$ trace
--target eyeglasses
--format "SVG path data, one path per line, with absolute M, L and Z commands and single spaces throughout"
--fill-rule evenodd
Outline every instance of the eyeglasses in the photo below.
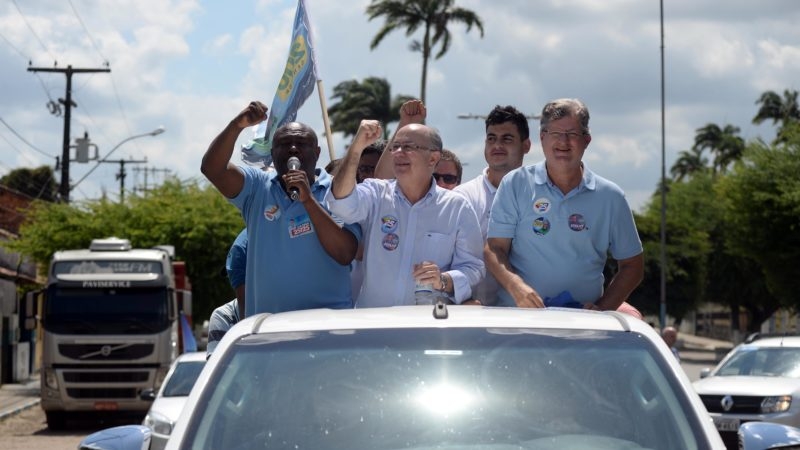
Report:
M 433 173 L 433 176 L 437 182 L 441 180 L 446 184 L 454 184 L 458 182 L 458 177 L 455 175 L 447 174 Z
M 374 173 L 375 169 L 375 165 L 359 165 L 357 168 L 358 172 L 363 173 Z
M 569 140 L 574 141 L 581 137 L 587 133 L 581 133 L 573 131 L 566 131 L 568 132 L 563 131 L 549 130 L 543 129 L 545 130 L 541 130 L 552 138 L 556 140 L 560 140 L 565 138 Z
M 405 143 L 395 143 L 390 146 L 390 150 L 393 152 L 399 151 L 408 152 L 414 152 L 422 150 L 436 150 L 429 147 L 422 146 L 411 142 Z

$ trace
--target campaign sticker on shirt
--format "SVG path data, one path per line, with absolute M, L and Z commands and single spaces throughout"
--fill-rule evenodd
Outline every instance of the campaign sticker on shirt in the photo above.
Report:
M 583 215 L 579 214 L 573 214 L 569 216 L 568 223 L 570 229 L 577 232 L 586 230 L 587 228 Z
M 382 244 L 385 249 L 389 251 L 393 251 L 398 248 L 399 242 L 399 237 L 395 234 L 389 233 L 384 236 L 382 240 Z
M 308 234 L 313 233 L 313 228 L 309 217 L 307 214 L 303 214 L 294 218 L 289 221 L 289 232 L 290 238 L 294 238 Z
M 270 205 L 265 208 L 264 213 L 265 218 L 269 221 L 273 221 L 278 218 L 280 217 L 280 211 L 277 205 Z
M 533 220 L 533 231 L 538 235 L 542 236 L 548 233 L 551 227 L 550 223 L 548 219 L 544 217 L 540 217 Z
M 381 231 L 385 233 L 391 233 L 397 228 L 398 220 L 396 217 L 389 215 L 381 217 Z
M 534 201 L 533 208 L 534 212 L 541 214 L 545 214 L 549 211 L 551 204 L 550 200 L 546 198 L 540 198 Z

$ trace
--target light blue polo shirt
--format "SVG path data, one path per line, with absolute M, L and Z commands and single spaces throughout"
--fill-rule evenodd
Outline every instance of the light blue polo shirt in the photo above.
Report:
M 616 261 L 642 254 L 643 248 L 634 221 L 632 212 L 621 189 L 614 183 L 593 173 L 584 165 L 583 179 L 577 187 L 565 195 L 549 180 L 544 161 L 535 165 L 522 167 L 507 174 L 500 183 L 490 214 L 488 238 L 512 238 L 509 258 L 513 270 L 544 298 L 554 298 L 566 291 L 579 303 L 593 303 L 602 295 L 604 282 L 603 269 L 609 252 Z M 515 306 L 514 301 L 502 287 L 498 293 L 500 305 Z
M 301 202 L 291 200 L 281 186 L 276 172 L 247 166 L 241 167 L 245 179 L 242 191 L 234 198 L 228 200 L 239 208 L 246 223 L 248 240 L 246 278 L 246 316 L 264 312 L 276 313 L 286 311 L 319 308 L 352 308 L 352 300 L 350 282 L 349 265 L 341 265 L 329 256 L 321 244 L 309 216 Z M 321 203 L 330 186 L 332 178 L 324 171 L 316 168 L 316 180 L 311 186 L 312 196 Z M 361 235 L 359 225 L 344 225 L 359 240 Z M 334 217 L 338 224 L 342 222 Z

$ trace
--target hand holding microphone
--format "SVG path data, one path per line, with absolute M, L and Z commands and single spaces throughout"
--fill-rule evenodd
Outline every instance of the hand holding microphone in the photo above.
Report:
M 289 170 L 300 170 L 301 166 L 300 160 L 297 157 L 293 156 L 288 159 L 287 165 Z M 299 198 L 299 190 L 296 186 L 292 186 L 288 188 L 290 194 L 290 198 L 294 201 L 297 201 Z

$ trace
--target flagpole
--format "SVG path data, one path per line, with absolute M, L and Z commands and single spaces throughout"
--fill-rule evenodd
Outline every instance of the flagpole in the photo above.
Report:
M 334 161 L 335 157 L 332 136 L 327 109 L 324 92 L 323 83 L 321 79 L 318 79 L 317 82 L 318 91 L 322 113 L 324 128 L 329 151 L 330 161 Z

